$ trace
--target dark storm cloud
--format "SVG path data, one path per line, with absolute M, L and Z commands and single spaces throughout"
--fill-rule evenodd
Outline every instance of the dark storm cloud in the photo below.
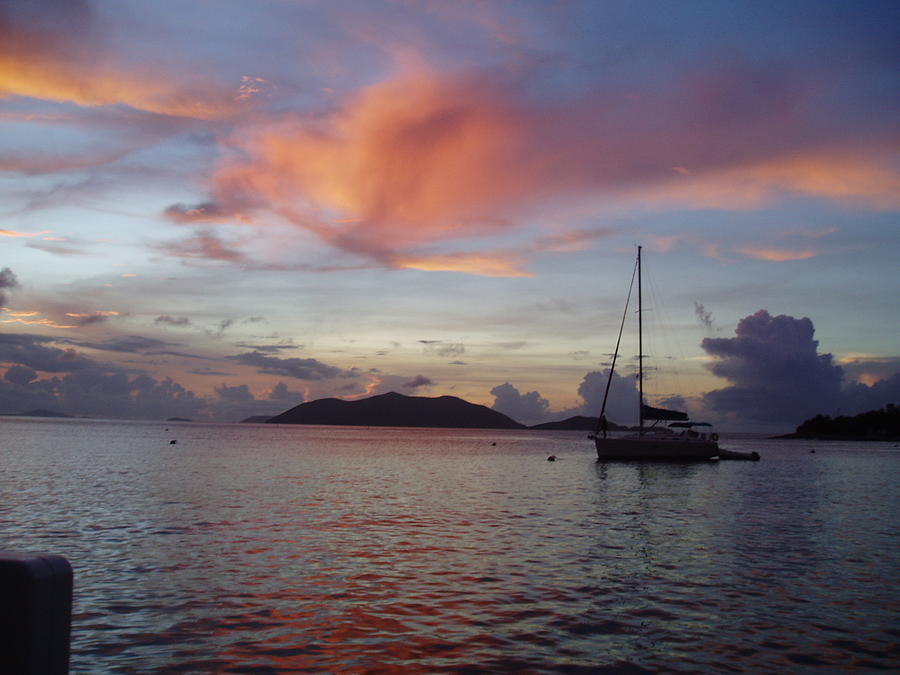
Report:
M 432 380 L 420 374 L 403 384 L 403 388 L 408 389 L 415 389 L 426 386 L 431 386 L 435 384 Z
M 764 309 L 739 321 L 734 338 L 707 338 L 702 341 L 702 348 L 717 360 L 708 367 L 712 373 L 729 381 L 732 385 L 705 393 L 704 402 L 714 411 L 761 422 L 794 425 L 817 414 L 834 414 L 840 409 L 845 415 L 879 407 L 896 399 L 900 389 L 900 379 L 897 375 L 880 381 L 871 386 L 857 382 L 844 385 L 844 370 L 833 362 L 832 354 L 819 354 L 812 321 L 807 318 L 798 319 L 787 315 L 772 316 Z
M 114 338 L 103 342 L 98 342 L 70 341 L 79 346 L 99 350 L 129 353 L 140 353 L 150 349 L 158 349 L 165 346 L 171 346 L 172 344 L 157 339 L 134 335 Z M 160 355 L 163 352 L 155 352 Z
M 132 376 L 118 366 L 102 363 L 81 355 L 73 348 L 59 348 L 48 344 L 56 341 L 52 338 L 26 334 L 0 334 L 0 362 L 10 364 L 0 384 L 0 412 L 20 412 L 37 408 L 59 410 L 71 414 L 110 417 L 161 418 L 169 416 L 191 416 L 205 408 L 206 402 L 170 379 L 158 381 L 144 374 Z M 55 374 L 45 379 L 37 379 L 38 373 Z
M 869 386 L 859 382 L 855 382 L 847 385 L 844 390 L 843 405 L 841 412 L 847 414 L 854 414 L 882 408 L 885 404 L 900 402 L 900 371 L 887 378 L 880 380 Z
M 37 372 L 30 368 L 18 365 L 14 365 L 8 369 L 4 376 L 4 379 L 17 385 L 25 386 L 37 378 Z
M 0 270 L 0 307 L 5 306 L 7 299 L 7 290 L 15 288 L 19 285 L 16 276 L 9 267 Z
M 62 349 L 45 345 L 56 340 L 50 337 L 27 334 L 6 334 L 0 333 L 0 362 L 23 365 L 38 371 L 51 373 L 70 372 L 85 369 L 103 369 L 103 365 L 78 353 L 72 348 Z
M 257 351 L 224 357 L 241 364 L 257 368 L 259 373 L 291 377 L 303 380 L 316 381 L 339 377 L 352 377 L 353 373 L 326 364 L 311 358 L 281 358 L 269 356 Z

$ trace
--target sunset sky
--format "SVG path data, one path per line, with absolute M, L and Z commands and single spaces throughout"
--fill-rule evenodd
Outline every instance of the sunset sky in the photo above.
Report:
M 429 396 L 449 394 L 494 407 L 527 424 L 597 411 L 638 243 L 644 246 L 649 403 L 680 405 L 729 429 L 791 429 L 812 413 L 854 413 L 900 400 L 900 222 L 900 2 L 756 2 L 332 0 L 43 0 L 0 4 L 0 413 L 45 408 L 92 416 L 237 420 L 331 395 L 350 399 L 388 391 Z M 625 345 L 618 393 L 630 394 L 636 345 Z M 626 408 L 616 407 L 611 418 L 628 423 Z

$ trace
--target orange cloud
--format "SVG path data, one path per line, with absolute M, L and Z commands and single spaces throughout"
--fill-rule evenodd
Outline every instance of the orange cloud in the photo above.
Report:
M 119 316 L 121 313 L 114 311 L 109 311 L 101 310 L 93 312 L 85 313 L 66 313 L 65 315 L 70 317 L 77 318 L 107 317 L 115 316 Z
M 76 328 L 79 326 L 71 325 L 59 324 L 47 318 L 30 319 L 22 318 L 16 318 L 12 319 L 6 319 L 1 322 L 4 323 L 16 323 L 28 325 L 39 325 L 54 328 L 67 329 Z
M 839 201 L 854 201 L 877 209 L 891 209 L 900 207 L 900 176 L 897 172 L 866 159 L 838 154 L 816 154 L 803 157 L 791 158 L 760 165 L 751 170 L 750 174 L 753 179 L 766 183 L 779 189 L 817 196 Z
M 729 210 L 759 209 L 776 202 L 787 194 L 802 194 L 840 202 L 848 202 L 868 208 L 888 210 L 900 207 L 900 174 L 882 164 L 878 155 L 864 156 L 858 153 L 833 151 L 829 152 L 815 152 L 743 165 L 681 175 L 673 180 L 638 189 L 636 197 L 665 204 L 683 204 L 688 206 Z
M 414 269 L 426 271 L 444 271 L 457 272 L 490 277 L 532 277 L 533 275 L 521 269 L 525 262 L 520 256 L 513 254 L 480 254 L 459 253 L 455 254 L 421 256 L 405 255 L 398 255 L 391 258 L 390 262 L 393 267 L 407 269 Z
M 28 238 L 38 236 L 45 234 L 49 232 L 49 230 L 44 230 L 37 232 L 32 233 L 30 232 L 21 232 L 4 229 L 0 229 L 0 236 L 12 237 L 17 238 Z
M 820 254 L 815 251 L 807 249 L 803 250 L 795 250 L 761 247 L 743 246 L 745 247 L 735 247 L 735 250 L 745 256 L 759 260 L 778 262 L 801 260 L 812 258 Z
M 152 113 L 199 119 L 219 119 L 231 116 L 246 106 L 240 100 L 256 92 L 246 87 L 256 80 L 247 79 L 232 91 L 199 79 L 192 81 L 174 78 L 160 70 L 144 66 L 128 68 L 110 52 L 103 49 L 103 36 L 94 29 L 89 7 L 81 3 L 55 3 L 55 7 L 45 7 L 42 14 L 29 14 L 27 7 L 9 6 L 0 20 L 0 97 L 17 96 L 75 104 L 88 107 L 121 104 Z

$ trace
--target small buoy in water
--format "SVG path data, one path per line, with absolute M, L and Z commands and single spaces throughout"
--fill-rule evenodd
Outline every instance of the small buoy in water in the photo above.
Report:
M 815 454 L 816 452 L 816 450 L 814 449 L 809 451 L 811 452 L 809 453 Z
M 177 440 L 171 440 L 170 443 L 172 445 L 177 444 Z
M 491 444 L 492 446 L 496 446 L 496 442 L 492 442 Z
M 556 456 L 554 455 L 550 455 L 549 457 L 548 455 L 547 461 L 553 462 L 556 461 Z

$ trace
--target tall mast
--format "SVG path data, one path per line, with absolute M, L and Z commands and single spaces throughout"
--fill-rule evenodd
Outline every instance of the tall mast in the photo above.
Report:
M 638 320 L 639 346 L 638 363 L 639 371 L 638 375 L 639 383 L 639 435 L 643 435 L 644 422 L 643 403 L 643 359 L 642 336 L 642 295 L 641 254 L 642 247 L 639 244 L 637 258 L 638 286 Z

